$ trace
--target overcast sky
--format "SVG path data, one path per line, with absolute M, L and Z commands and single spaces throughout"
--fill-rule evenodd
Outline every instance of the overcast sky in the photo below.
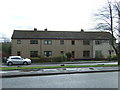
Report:
M 100 6 L 103 6 L 106 0 L 1 0 L 0 3 L 0 12 L 1 10 L 0 17 L 0 35 L 5 35 L 10 38 L 12 34 L 14 29 L 17 30 L 32 30 L 33 28 L 37 28 L 38 30 L 42 30 L 46 28 L 49 30 L 60 31 L 64 31 L 62 30 L 69 31 L 80 31 L 82 27 L 82 29 L 88 30 L 92 28 L 93 28 L 94 24 L 93 15 L 96 11 L 98 9 L 102 7 Z

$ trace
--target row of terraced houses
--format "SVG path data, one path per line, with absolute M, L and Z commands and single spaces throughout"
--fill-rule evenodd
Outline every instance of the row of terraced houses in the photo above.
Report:
M 108 32 L 90 32 L 92 31 L 87 32 L 83 30 L 79 31 L 48 31 L 47 29 L 43 30 L 37 30 L 36 28 L 33 30 L 14 30 L 12 37 L 12 55 L 19 55 L 23 57 L 27 57 L 29 58 L 41 56 L 44 57 L 56 57 L 69 52 L 73 54 L 71 55 L 76 59 L 83 59 L 100 58 L 106 58 L 110 55 L 114 55 L 115 53 L 115 52 L 112 47 L 110 42 L 112 37 L 110 33 Z

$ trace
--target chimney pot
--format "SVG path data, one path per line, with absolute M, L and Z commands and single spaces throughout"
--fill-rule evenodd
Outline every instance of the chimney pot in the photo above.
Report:
M 81 28 L 81 32 L 84 32 L 83 28 L 82 30 Z
M 34 28 L 34 31 L 37 31 L 37 28 Z
M 47 31 L 47 27 L 46 29 L 43 30 L 46 31 Z

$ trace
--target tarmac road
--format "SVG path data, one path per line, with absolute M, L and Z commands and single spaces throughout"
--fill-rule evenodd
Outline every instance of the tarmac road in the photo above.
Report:
M 2 79 L 2 88 L 118 88 L 118 72 L 101 72 L 97 73 L 87 73 L 73 74 L 57 75 L 41 76 L 37 76 L 23 77 L 9 78 L 0 78 L 0 80 Z

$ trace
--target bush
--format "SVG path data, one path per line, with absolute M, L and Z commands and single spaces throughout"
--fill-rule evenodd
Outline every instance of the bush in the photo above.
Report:
M 46 62 L 51 62 L 51 58 L 43 57 L 38 57 L 34 58 L 31 58 L 32 62 L 33 63 Z
M 117 60 L 117 56 L 116 55 L 112 55 L 107 57 L 109 61 L 110 60 Z
M 67 59 L 69 59 L 73 56 L 72 55 L 69 51 L 67 54 L 66 52 Z
M 63 56 L 57 56 L 59 57 L 54 57 L 52 58 L 52 62 L 62 62 L 67 60 L 67 58 Z
M 54 57 L 41 57 L 31 58 L 33 64 L 34 63 L 47 62 L 62 62 L 67 60 L 67 59 L 63 54 L 62 56 Z

